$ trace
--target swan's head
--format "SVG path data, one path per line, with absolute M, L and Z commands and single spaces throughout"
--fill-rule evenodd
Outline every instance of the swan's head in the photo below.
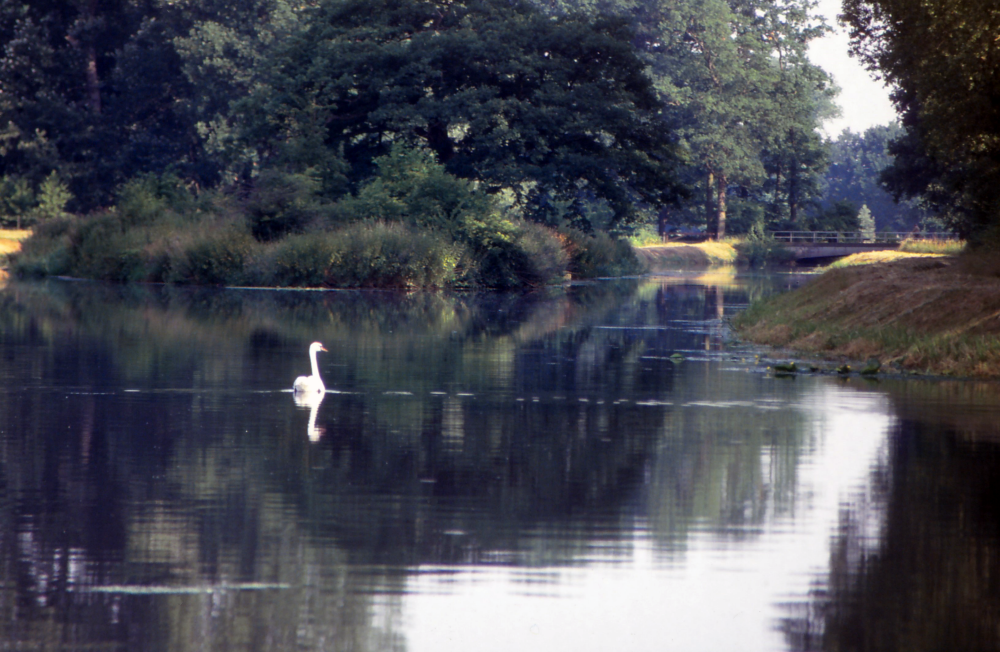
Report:
M 310 353 L 315 353 L 320 351 L 327 352 L 322 343 L 318 342 L 314 342 L 309 346 Z

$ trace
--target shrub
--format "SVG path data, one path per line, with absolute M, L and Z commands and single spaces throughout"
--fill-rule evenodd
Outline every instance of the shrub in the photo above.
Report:
M 246 201 L 245 209 L 251 232 L 257 240 L 265 242 L 275 241 L 287 235 L 302 232 L 310 223 L 323 219 L 325 206 L 318 194 L 320 189 L 320 181 L 308 174 L 300 173 L 289 173 L 273 170 L 266 170 L 256 180 Z
M 237 284 L 244 282 L 244 266 L 250 260 L 258 246 L 250 234 L 233 226 L 200 229 L 188 242 L 179 246 L 171 253 L 167 281 L 203 285 L 214 285 Z
M 4 175 L 0 180 L 0 223 L 9 226 L 13 226 L 18 229 L 22 228 L 25 218 L 36 203 L 36 199 L 30 183 L 23 177 L 13 177 Z
M 738 253 L 740 262 L 752 267 L 760 267 L 771 264 L 781 264 L 791 262 L 794 258 L 794 253 L 766 233 L 758 222 L 751 228 L 749 234 L 742 240 L 734 245 Z
M 566 229 L 561 232 L 567 240 L 571 258 L 569 266 L 570 273 L 576 278 L 596 278 L 601 277 L 634 275 L 642 273 L 644 269 L 630 243 L 625 240 L 615 239 L 603 232 L 589 234 L 573 229 Z
M 51 172 L 41 184 L 37 197 L 38 204 L 33 213 L 39 220 L 49 220 L 65 216 L 65 207 L 73 197 L 66 184 L 62 182 L 56 172 Z
M 21 251 L 13 257 L 13 269 L 19 276 L 39 277 L 64 275 L 69 273 L 71 248 L 70 235 L 72 220 L 68 218 L 60 218 L 45 222 L 35 228 L 32 236 L 23 242 Z
M 305 287 L 440 287 L 454 283 L 457 264 L 465 249 L 427 230 L 416 230 L 403 224 L 375 222 L 355 224 L 334 232 L 294 235 L 275 243 L 263 256 L 251 262 L 253 268 L 247 273 L 269 285 Z
M 171 213 L 175 215 L 183 215 L 191 213 L 194 208 L 194 198 L 178 177 L 171 174 L 156 175 L 150 174 L 129 180 L 118 189 L 115 211 L 126 227 L 149 225 Z

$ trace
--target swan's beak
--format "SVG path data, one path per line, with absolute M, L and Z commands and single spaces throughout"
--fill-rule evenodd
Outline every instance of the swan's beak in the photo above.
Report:
M 326 348 L 325 350 L 325 347 L 321 346 L 320 345 L 319 350 L 324 352 L 328 352 Z

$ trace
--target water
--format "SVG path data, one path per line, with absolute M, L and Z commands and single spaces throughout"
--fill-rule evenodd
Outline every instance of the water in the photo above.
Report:
M 892 379 L 874 382 L 825 376 L 773 378 L 753 351 L 727 343 L 723 320 L 755 297 L 793 285 L 791 277 L 720 277 L 601 282 L 529 294 L 444 295 L 435 293 L 215 291 L 174 288 L 120 288 L 82 283 L 13 284 L 0 294 L 0 649 L 251 650 L 1000 650 L 1000 445 L 1000 388 L 995 384 Z M 326 344 L 319 363 L 329 390 L 320 403 L 297 405 L 288 388 L 309 366 L 306 349 L 313 339 Z

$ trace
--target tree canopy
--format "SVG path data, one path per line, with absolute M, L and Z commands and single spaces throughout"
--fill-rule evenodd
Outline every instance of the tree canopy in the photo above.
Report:
M 808 0 L 358 0 L 40 0 L 13 0 L 0 4 L 0 215 L 4 222 L 36 205 L 43 181 L 62 184 L 72 193 L 66 209 L 81 214 L 113 205 L 122 186 L 140 175 L 172 175 L 194 190 L 214 189 L 281 202 L 290 187 L 304 206 L 354 196 L 382 172 L 375 162 L 399 144 L 432 152 L 442 169 L 535 221 L 615 232 L 655 218 L 710 225 L 715 234 L 803 222 L 802 214 L 816 208 L 827 156 L 816 127 L 829 110 L 834 90 L 826 74 L 808 61 L 805 46 L 825 29 Z
M 587 203 L 606 201 L 616 222 L 627 221 L 638 203 L 662 204 L 676 194 L 677 147 L 659 112 L 659 104 L 642 62 L 631 47 L 631 33 L 624 21 L 568 16 L 552 20 L 524 2 L 481 0 L 469 3 L 401 0 L 349 0 L 326 3 L 310 16 L 306 27 L 279 52 L 270 80 L 246 104 L 252 142 L 263 143 L 262 160 L 288 160 L 288 151 L 309 139 L 323 143 L 324 153 L 337 152 L 347 164 L 346 177 L 352 187 L 372 173 L 372 161 L 398 141 L 425 144 L 452 174 L 481 182 L 490 192 L 513 191 L 539 221 L 555 221 L 561 209 L 574 221 L 585 220 Z M 308 156 L 293 163 L 314 165 Z
M 1000 50 L 996 36 L 1000 33 L 1000 5 L 982 0 L 845 0 L 843 18 L 850 27 L 853 51 L 873 71 L 895 87 L 893 98 L 907 132 L 891 146 L 897 163 L 883 176 L 888 186 L 899 196 L 920 196 L 944 212 L 949 224 L 966 235 L 979 236 L 996 224 L 1000 209 Z

